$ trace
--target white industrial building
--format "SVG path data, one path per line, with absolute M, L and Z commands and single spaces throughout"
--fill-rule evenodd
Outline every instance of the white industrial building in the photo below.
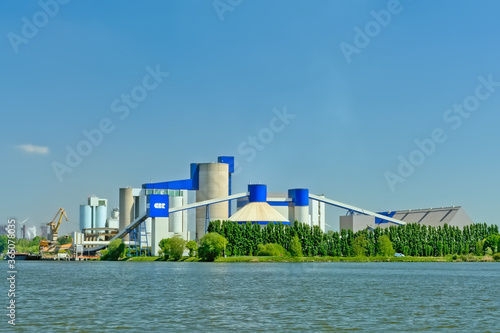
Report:
M 462 229 L 465 226 L 473 224 L 472 220 L 462 207 L 458 206 L 433 208 L 424 209 L 404 210 L 378 213 L 407 223 L 417 223 L 423 225 L 437 227 L 446 225 L 458 227 Z M 369 228 L 372 229 L 377 227 L 386 228 L 393 224 L 373 216 L 357 214 L 346 215 L 340 217 L 340 229 L 351 230 L 355 232 Z
M 119 211 L 119 229 L 123 230 L 135 220 L 147 213 L 147 197 L 152 194 L 157 195 L 168 195 L 169 207 L 173 208 L 182 206 L 188 203 L 188 190 L 153 189 L 135 188 L 128 187 L 119 189 L 120 206 Z M 168 218 L 156 217 L 156 223 L 165 225 L 165 227 L 158 242 L 163 238 L 169 238 L 178 235 L 187 240 L 191 240 L 191 234 L 188 228 L 188 216 L 187 211 L 182 211 L 170 214 Z M 143 222 L 145 227 L 141 230 L 139 225 L 136 229 L 136 237 L 141 237 L 140 241 L 145 244 L 152 242 L 155 235 L 152 234 L 152 218 L 148 217 Z M 130 240 L 128 235 L 124 237 L 125 241 Z

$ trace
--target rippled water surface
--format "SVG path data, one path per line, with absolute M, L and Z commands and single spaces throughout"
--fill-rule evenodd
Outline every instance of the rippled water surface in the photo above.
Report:
M 18 262 L 16 327 L 15 332 L 142 332 L 273 331 L 337 331 L 350 330 L 392 332 L 397 331 L 500 332 L 500 264 L 496 263 L 176 263 L 154 262 Z M 6 279 L 2 279 L 3 304 L 7 306 Z M 4 316 L 0 331 L 14 331 L 7 324 L 8 317 Z M 7 264 L 1 264 L 6 277 Z

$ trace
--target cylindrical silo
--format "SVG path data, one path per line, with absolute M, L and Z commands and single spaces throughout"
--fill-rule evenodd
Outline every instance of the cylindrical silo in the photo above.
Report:
M 80 205 L 80 230 L 91 228 L 91 207 L 88 205 Z
M 248 184 L 249 199 L 249 203 L 256 202 L 267 202 L 267 187 L 266 185 L 258 184 L 250 184 L 249 186 Z
M 229 165 L 225 163 L 204 163 L 198 165 L 198 176 L 199 188 L 196 194 L 196 201 L 198 202 L 218 198 L 227 197 L 229 193 Z M 209 216 L 210 220 L 226 220 L 229 218 L 228 213 L 228 202 L 224 202 L 222 203 L 214 204 L 210 206 Z M 206 228 L 205 224 L 206 220 L 206 207 L 201 207 L 196 209 L 196 237 L 198 240 L 205 234 Z
M 183 211 L 178 211 L 180 212 L 176 212 L 169 215 L 170 219 L 170 232 L 173 232 L 177 234 L 182 234 L 183 228 L 182 229 L 183 219 Z M 179 207 L 183 205 L 183 198 L 179 196 L 170 196 L 169 199 L 169 207 L 172 208 Z
M 105 206 L 98 206 L 96 210 L 96 223 L 95 227 L 98 228 L 104 228 L 106 227 L 107 207 Z
M 296 221 L 303 223 L 309 224 L 309 189 L 295 189 L 294 201 L 295 207 L 294 217 Z
M 119 217 L 119 226 L 120 230 L 123 230 L 132 222 L 131 219 L 133 215 L 134 204 L 134 200 L 132 192 L 132 188 L 129 187 L 125 188 L 120 188 L 119 193 L 119 208 L 120 212 Z M 128 234 L 124 239 L 124 241 L 128 241 Z

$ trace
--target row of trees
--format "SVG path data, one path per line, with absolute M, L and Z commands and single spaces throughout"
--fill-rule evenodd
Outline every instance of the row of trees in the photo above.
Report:
M 180 236 L 176 236 L 166 239 L 162 239 L 159 244 L 162 251 L 163 257 L 166 260 L 172 260 L 176 261 L 182 258 L 185 249 L 189 249 L 189 256 L 192 257 L 196 254 L 202 261 L 213 261 L 224 253 L 226 255 L 226 246 L 229 242 L 217 232 L 209 232 L 201 238 L 199 246 L 195 241 L 190 241 L 186 243 Z M 255 254 L 259 256 L 303 256 L 300 240 L 296 234 L 292 239 L 290 247 L 290 251 L 285 250 L 281 245 L 274 243 L 258 244 L 256 253 Z
M 311 227 L 305 224 L 296 222 L 292 227 L 281 224 L 269 224 L 263 228 L 256 224 L 239 224 L 231 222 L 214 221 L 210 223 L 207 234 L 200 239 L 199 245 L 194 241 L 187 242 L 179 236 L 160 240 L 159 245 L 165 260 L 180 260 L 184 252 L 188 248 L 190 257 L 197 255 L 201 260 L 212 261 L 223 253 L 227 255 L 290 256 L 373 256 L 377 255 L 390 256 L 397 252 L 413 256 L 467 255 L 471 253 L 478 255 L 500 252 L 500 236 L 497 225 L 476 224 L 464 227 L 463 231 L 456 227 L 430 227 L 417 224 L 409 224 L 402 226 L 391 226 L 385 229 L 378 228 L 372 231 L 365 230 L 354 233 L 349 230 L 323 233 L 318 226 Z M 102 260 L 117 260 L 125 256 L 125 247 L 121 239 L 110 242 L 107 250 L 102 251 Z
M 281 245 L 286 251 L 290 251 L 293 237 L 297 236 L 300 241 L 303 255 L 308 256 L 349 256 L 364 255 L 373 256 L 378 254 L 387 255 L 397 252 L 412 256 L 444 256 L 450 254 L 466 255 L 470 253 L 478 255 L 482 255 L 486 249 L 485 243 L 489 236 L 498 235 L 498 225 L 474 224 L 461 229 L 452 226 L 434 227 L 411 223 L 401 226 L 392 226 L 383 229 L 378 228 L 373 231 L 364 230 L 354 233 L 350 230 L 324 233 L 318 226 L 311 227 L 306 224 L 295 222 L 293 226 L 286 226 L 280 223 L 276 224 L 271 223 L 263 228 L 256 224 L 247 223 L 241 224 L 230 222 L 212 221 L 208 227 L 208 232 L 214 232 L 223 236 L 227 241 L 225 249 L 227 255 L 257 255 L 258 245 L 272 243 Z M 490 247 L 492 252 L 500 252 L 500 246 L 494 249 Z

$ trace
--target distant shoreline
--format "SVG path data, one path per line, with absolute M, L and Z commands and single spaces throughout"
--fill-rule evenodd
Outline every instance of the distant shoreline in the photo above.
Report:
M 233 263 L 237 262 L 248 263 L 271 262 L 298 263 L 323 262 L 344 262 L 348 263 L 385 262 L 500 262 L 500 260 L 495 261 L 492 256 L 487 255 L 483 256 L 448 255 L 443 257 L 414 257 L 410 256 L 400 257 L 383 257 L 381 256 L 371 257 L 288 257 L 254 256 L 242 256 L 220 257 L 212 262 L 219 263 Z M 205 262 L 196 257 L 187 257 L 187 256 L 178 261 L 166 260 L 161 257 L 130 257 L 117 260 L 124 262 Z M 52 258 L 45 258 L 37 261 L 59 261 Z M 88 259 L 87 261 L 102 261 L 98 259 Z M 75 261 L 73 260 L 63 260 L 66 261 Z
M 282 257 L 250 256 L 222 257 L 217 258 L 214 262 L 229 262 L 227 263 L 238 262 L 254 263 L 261 262 L 300 262 L 304 263 L 309 262 L 496 262 L 492 256 L 454 256 L 450 255 L 443 257 L 413 257 L 409 256 L 403 257 L 324 257 Z M 143 261 L 153 261 L 174 262 L 176 261 L 166 261 L 158 257 L 133 257 L 120 260 L 123 261 L 132 261 L 136 262 Z M 204 262 L 195 257 L 184 257 L 177 262 Z

